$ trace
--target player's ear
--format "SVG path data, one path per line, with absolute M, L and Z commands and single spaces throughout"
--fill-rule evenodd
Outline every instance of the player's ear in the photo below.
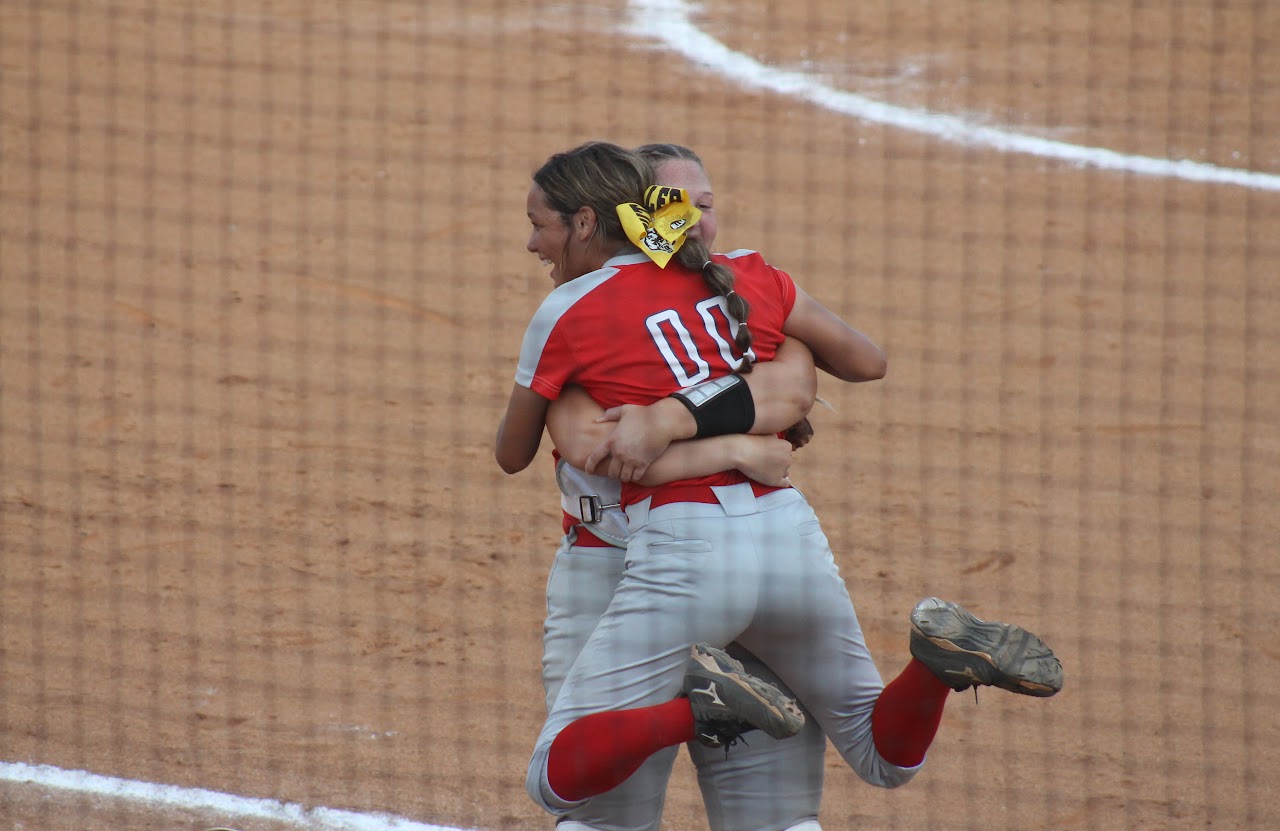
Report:
M 597 217 L 594 209 L 588 206 L 583 206 L 576 212 L 571 221 L 572 234 L 581 241 L 589 241 L 594 234 L 597 224 Z

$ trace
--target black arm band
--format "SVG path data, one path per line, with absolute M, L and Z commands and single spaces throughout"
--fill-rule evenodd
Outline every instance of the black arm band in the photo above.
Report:
M 746 379 L 739 374 L 732 374 L 692 386 L 670 394 L 688 408 L 694 417 L 697 428 L 696 438 L 749 432 L 755 422 L 755 411 L 754 400 Z

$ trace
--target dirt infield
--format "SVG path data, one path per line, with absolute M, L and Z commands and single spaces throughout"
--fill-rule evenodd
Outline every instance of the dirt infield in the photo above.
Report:
M 656 35 L 683 3 L 399 2 L 0 2 L 0 766 L 0 828 L 293 829 L 297 826 L 183 801 L 197 790 L 467 829 L 551 828 L 523 791 L 525 765 L 544 712 L 539 673 L 544 582 L 560 527 L 548 446 L 531 471 L 508 478 L 493 463 L 492 443 L 527 319 L 551 285 L 524 245 L 527 176 L 549 154 L 587 139 L 685 142 L 701 152 L 716 184 L 722 246 L 755 248 L 889 350 L 888 378 L 854 389 L 823 378 L 814 442 L 792 473 L 822 518 L 883 675 L 907 661 L 907 612 L 932 593 L 1037 631 L 1063 658 L 1067 688 L 1049 702 L 993 693 L 953 698 L 923 774 L 897 792 L 870 789 L 829 750 L 824 828 L 1278 828 L 1280 727 L 1268 696 L 1280 681 L 1274 610 L 1280 603 L 1280 280 L 1279 12 L 1262 4 L 1041 2 L 702 3 L 692 15 L 694 60 Z M 24 781 L 18 764 L 180 787 L 176 796 Z M 668 829 L 707 828 L 690 765 L 680 760 L 667 806 Z M 1258 172 L 1258 181 L 1199 180 L 1223 169 Z M 1188 160 L 1184 168 L 1115 160 Z

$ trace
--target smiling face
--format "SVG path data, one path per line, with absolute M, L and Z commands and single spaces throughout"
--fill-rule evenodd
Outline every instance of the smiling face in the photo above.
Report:
M 567 219 L 548 204 L 545 192 L 534 182 L 527 197 L 527 214 L 533 228 L 526 246 L 529 251 L 538 255 L 543 264 L 550 266 L 550 275 L 555 288 L 601 267 L 611 254 L 607 252 L 608 245 L 599 235 L 595 212 L 590 206 L 583 206 Z
M 618 246 L 602 238 L 595 210 L 585 205 L 568 217 L 550 204 L 547 192 L 535 180 L 530 186 L 527 197 L 527 215 L 532 227 L 526 246 L 529 252 L 536 254 L 548 270 L 554 286 L 558 287 L 602 266 L 609 256 L 618 253 Z M 701 212 L 701 219 L 689 232 L 689 238 L 700 241 L 710 249 L 714 244 L 718 229 L 713 192 L 705 169 L 698 160 L 678 157 L 659 160 L 651 170 L 652 182 L 685 190 L 691 201 Z M 575 188 L 557 188 L 565 192 L 558 201 L 572 205 L 584 198 Z M 629 181 L 623 184 L 634 188 Z
M 661 185 L 682 188 L 687 191 L 694 206 L 702 211 L 701 219 L 688 233 L 689 238 L 701 240 L 709 250 L 714 250 L 714 244 L 718 229 L 718 223 L 714 210 L 714 195 L 706 171 L 700 163 L 689 159 L 675 158 L 662 161 L 655 165 L 656 182 Z
M 527 213 L 532 229 L 527 245 L 527 250 L 539 256 L 543 265 L 550 266 L 550 277 L 557 288 L 569 280 L 564 277 L 563 265 L 569 251 L 570 237 L 570 225 L 561 214 L 547 205 L 545 192 L 535 183 L 530 188 L 527 199 Z

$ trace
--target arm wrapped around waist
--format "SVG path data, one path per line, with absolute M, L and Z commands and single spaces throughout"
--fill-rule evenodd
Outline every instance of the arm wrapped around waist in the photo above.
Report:
M 753 396 L 745 378 L 737 373 L 725 376 L 688 387 L 671 394 L 688 408 L 695 420 L 697 427 L 696 439 L 750 431 L 755 421 L 755 408 Z

